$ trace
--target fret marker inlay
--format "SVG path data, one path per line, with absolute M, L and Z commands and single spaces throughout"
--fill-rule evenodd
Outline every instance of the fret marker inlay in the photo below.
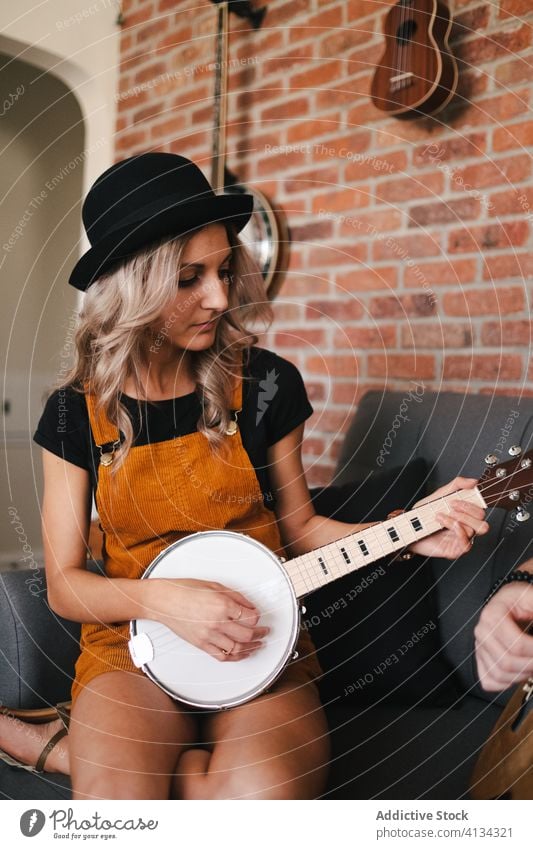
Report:
M 324 574 L 327 575 L 329 574 L 326 566 L 322 557 L 318 556 L 318 561 Z
M 415 531 L 418 531 L 422 530 L 422 524 L 419 519 L 416 517 L 410 520 L 413 527 Z
M 400 538 L 395 528 L 391 527 L 386 529 L 393 542 L 398 542 Z
M 364 540 L 357 540 L 358 544 L 364 556 L 368 556 L 370 554 L 369 553 L 368 549 Z
M 351 563 L 351 560 L 345 548 L 341 546 L 340 550 L 347 564 Z

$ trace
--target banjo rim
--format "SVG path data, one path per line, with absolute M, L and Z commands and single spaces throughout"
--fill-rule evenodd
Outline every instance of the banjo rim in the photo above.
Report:
M 267 692 L 282 674 L 293 655 L 300 631 L 299 603 L 292 583 L 288 573 L 281 560 L 274 552 L 265 545 L 247 534 L 240 532 L 221 530 L 198 531 L 187 535 L 172 543 L 161 551 L 146 568 L 140 579 L 148 579 L 160 561 L 164 559 L 171 551 L 195 537 L 211 535 L 222 535 L 242 538 L 259 548 L 273 560 L 285 579 L 292 601 L 293 619 L 290 638 L 284 653 L 282 657 L 271 672 L 255 690 L 248 690 L 244 695 L 227 700 L 221 700 L 217 703 L 196 701 L 178 695 L 163 684 L 151 670 L 149 664 L 143 664 L 140 668 L 155 684 L 174 700 L 193 707 L 208 710 L 224 710 L 244 704 Z M 131 619 L 130 624 L 130 640 L 138 634 L 136 619 Z

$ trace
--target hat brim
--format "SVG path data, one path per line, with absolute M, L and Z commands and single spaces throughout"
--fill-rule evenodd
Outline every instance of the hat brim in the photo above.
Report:
M 185 203 L 179 201 L 174 205 L 166 203 L 164 208 L 153 212 L 150 216 L 116 229 L 105 238 L 92 247 L 78 260 L 69 277 L 69 284 L 82 291 L 86 289 L 117 262 L 128 258 L 150 243 L 166 236 L 186 235 L 194 230 L 211 223 L 231 223 L 238 232 L 249 222 L 253 211 L 254 199 L 252 195 L 246 194 L 238 195 L 223 194 L 205 198 Z

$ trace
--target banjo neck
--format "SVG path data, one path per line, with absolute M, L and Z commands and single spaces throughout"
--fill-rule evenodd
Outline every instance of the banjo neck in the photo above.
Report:
M 403 513 L 393 519 L 376 524 L 285 562 L 284 566 L 292 583 L 297 597 L 301 598 L 333 581 L 345 576 L 442 529 L 435 517 L 438 512 L 450 512 L 450 501 L 459 499 L 487 508 L 479 487 L 466 490 L 459 490 L 449 495 L 441 497 Z
M 217 7 L 217 28 L 214 100 L 215 104 L 215 121 L 212 150 L 211 184 L 215 192 L 223 191 L 225 183 L 225 158 L 227 115 L 228 29 L 229 16 L 228 2 L 221 2 Z

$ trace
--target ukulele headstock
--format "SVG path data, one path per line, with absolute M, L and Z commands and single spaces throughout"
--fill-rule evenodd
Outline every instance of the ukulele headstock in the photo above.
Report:
M 509 510 L 516 510 L 516 520 L 525 522 L 530 516 L 527 507 L 533 499 L 533 450 L 523 453 L 519 446 L 512 446 L 509 450 L 511 459 L 503 463 L 498 463 L 498 459 L 494 454 L 490 454 L 485 457 L 486 468 L 479 480 L 478 486 L 488 506 L 494 506 Z

